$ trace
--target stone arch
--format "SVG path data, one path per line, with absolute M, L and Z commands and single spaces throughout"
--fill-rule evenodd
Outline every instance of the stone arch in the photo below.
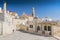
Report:
M 47 26 L 44 26 L 44 30 L 47 31 Z
M 40 26 L 37 26 L 37 33 L 40 29 Z
M 51 31 L 51 26 L 48 26 L 48 31 Z

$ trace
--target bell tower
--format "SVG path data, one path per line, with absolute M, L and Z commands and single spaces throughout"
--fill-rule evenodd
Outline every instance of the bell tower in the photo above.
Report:
M 35 17 L 35 11 L 33 6 L 32 9 L 32 16 Z

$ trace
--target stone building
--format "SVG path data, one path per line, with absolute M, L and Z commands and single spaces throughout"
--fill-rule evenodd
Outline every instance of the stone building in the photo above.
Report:
M 19 23 L 19 17 L 17 13 L 13 12 L 10 11 L 9 14 L 10 14 L 12 18 L 12 24 L 13 22 L 12 26 L 13 24 L 15 28 L 15 30 L 17 30 L 17 26 Z
M 25 28 L 25 27 L 27 28 L 28 24 L 26 24 L 30 22 L 31 23 L 33 20 L 35 15 L 34 8 L 32 8 L 32 15 L 26 14 L 23 12 L 22 16 L 20 17 L 20 25 L 19 26 L 21 30 L 25 30 L 23 28 Z M 22 27 L 22 26 L 25 26 L 25 27 Z M 22 25 L 22 26 L 21 26 Z
M 24 14 L 21 16 L 21 19 L 25 20 L 26 18 L 27 20 L 25 23 L 25 25 L 21 24 L 20 26 L 20 30 L 22 30 L 28 32 L 37 34 L 47 36 L 54 36 L 59 34 L 60 32 L 60 22 L 56 21 L 53 20 L 47 17 L 46 17 L 43 19 L 35 16 L 34 7 L 32 10 L 32 15 Z
M 31 22 L 27 23 L 29 26 L 28 26 L 28 30 L 26 31 L 31 32 L 31 33 L 40 34 L 40 35 L 45 35 L 45 36 L 55 36 L 55 35 L 58 35 L 60 33 L 60 22 L 54 21 L 49 19 L 45 19 L 43 22 L 42 20 L 38 20 L 38 18 L 37 19 L 34 19 L 34 21 L 32 21 L 32 23 Z M 34 21 L 36 21 L 34 22 Z M 39 21 L 39 22 L 38 22 Z M 31 24 L 30 23 L 31 23 Z
M 0 9 L 0 34 L 3 35 L 9 34 L 13 33 L 16 29 L 15 25 L 14 24 L 15 17 L 16 18 L 18 17 L 14 15 L 17 14 L 15 12 L 11 12 L 6 10 L 6 2 L 4 2 L 4 3 L 3 11 L 1 7 Z

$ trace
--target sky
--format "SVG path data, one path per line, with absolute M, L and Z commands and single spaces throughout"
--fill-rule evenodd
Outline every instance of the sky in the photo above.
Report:
M 60 0 L 4 0 L 0 0 L 0 8 L 1 6 L 3 10 L 3 5 L 4 1 L 6 1 L 7 5 L 7 10 L 12 11 L 18 13 L 19 17 L 20 16 L 24 13 L 23 12 L 30 15 L 32 14 L 32 7 L 36 8 L 35 9 L 35 15 L 41 18 L 48 17 L 53 19 L 54 20 L 60 20 Z

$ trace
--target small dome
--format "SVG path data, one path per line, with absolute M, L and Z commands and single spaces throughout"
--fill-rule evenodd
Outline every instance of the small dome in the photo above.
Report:
M 38 17 L 34 17 L 34 19 L 38 19 Z
M 41 20 L 43 21 L 52 21 L 52 19 L 47 17 L 46 17 Z

